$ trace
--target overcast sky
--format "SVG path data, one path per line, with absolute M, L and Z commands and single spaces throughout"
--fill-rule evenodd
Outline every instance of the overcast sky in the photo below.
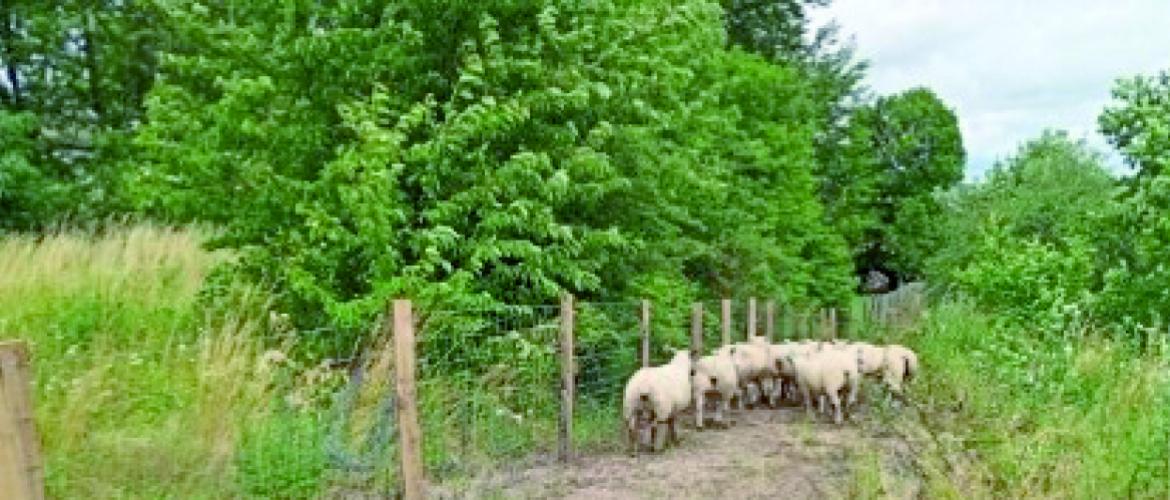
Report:
M 1096 117 L 1109 101 L 1109 92 L 1115 77 L 1155 73 L 1170 66 L 1170 0 L 982 0 L 835 0 L 829 8 L 814 10 L 814 22 L 818 24 L 834 17 L 841 26 L 843 35 L 854 35 L 859 56 L 871 62 L 867 83 L 877 92 L 885 95 L 918 85 L 928 86 L 957 111 L 968 156 L 967 179 L 977 178 L 997 160 L 1013 153 L 1021 141 L 1037 136 L 1045 128 L 1061 128 L 1111 154 L 1111 164 L 1121 172 L 1121 163 L 1097 132 Z

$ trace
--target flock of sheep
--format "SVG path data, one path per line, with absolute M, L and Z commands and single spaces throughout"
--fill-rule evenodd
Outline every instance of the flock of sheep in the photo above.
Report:
M 807 411 L 812 414 L 812 399 L 817 398 L 820 412 L 827 412 L 826 401 L 832 407 L 834 422 L 842 423 L 842 413 L 856 403 L 858 391 L 862 380 L 867 377 L 881 380 L 895 395 L 901 396 L 904 384 L 919 370 L 917 356 L 912 350 L 900 345 L 880 346 L 862 342 L 804 340 L 792 342 L 770 343 L 763 337 L 753 336 L 748 341 L 723 346 L 693 362 L 688 351 L 677 351 L 668 364 L 641 368 L 627 381 L 623 402 L 625 434 L 631 454 L 640 446 L 649 446 L 655 451 L 662 451 L 666 441 L 677 442 L 676 420 L 695 401 L 698 422 L 703 425 L 706 401 L 714 399 L 714 423 L 727 427 L 724 413 L 735 403 L 741 408 L 763 402 L 775 408 L 785 399 L 795 400 L 799 397 Z

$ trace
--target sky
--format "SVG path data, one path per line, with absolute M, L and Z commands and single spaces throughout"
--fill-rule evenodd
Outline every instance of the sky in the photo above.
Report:
M 867 84 L 880 95 L 925 85 L 934 91 L 957 112 L 968 156 L 966 179 L 977 180 L 997 160 L 1014 154 L 1021 142 L 1038 136 L 1045 128 L 1063 129 L 1106 153 L 1112 169 L 1120 173 L 1128 171 L 1097 130 L 1097 116 L 1109 102 L 1114 79 L 1170 69 L 1170 0 L 834 0 L 830 7 L 812 10 L 815 26 L 835 18 L 844 37 L 852 36 L 859 57 L 870 61 Z

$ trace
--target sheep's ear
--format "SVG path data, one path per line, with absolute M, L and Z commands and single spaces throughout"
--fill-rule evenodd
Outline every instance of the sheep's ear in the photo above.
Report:
M 690 372 L 690 376 L 693 377 L 696 375 L 696 370 L 693 368 L 691 368 L 689 374 Z

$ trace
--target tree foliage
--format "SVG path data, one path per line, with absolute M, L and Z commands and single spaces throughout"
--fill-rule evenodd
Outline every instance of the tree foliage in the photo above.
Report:
M 219 22 L 228 14 L 195 6 L 172 8 L 168 15 L 183 20 L 182 40 L 211 39 L 233 49 L 170 54 L 148 103 L 148 122 L 137 139 L 149 161 L 140 174 L 141 206 L 168 217 L 219 220 L 228 229 L 218 244 L 246 250 L 236 269 L 281 289 L 285 307 L 311 326 L 358 329 L 392 296 L 407 295 L 435 301 L 544 302 L 567 290 L 589 299 L 685 292 L 690 296 L 747 293 L 781 295 L 796 301 L 842 301 L 849 288 L 850 264 L 842 239 L 824 224 L 814 173 L 816 124 L 803 120 L 819 106 L 800 69 L 727 47 L 720 6 L 698 1 L 681 3 L 490 2 L 471 5 L 421 4 L 380 10 L 305 4 L 291 16 L 281 3 L 252 3 L 233 25 Z
M 920 92 L 871 101 L 861 83 L 865 67 L 837 37 L 836 26 L 812 27 L 808 10 L 826 5 L 825 0 L 593 2 L 494 0 L 481 2 L 279 1 L 185 3 L 151 0 L 104 2 L 6 2 L 0 21 L 0 98 L 5 149 L 0 197 L 6 228 L 33 229 L 71 212 L 78 221 L 122 210 L 170 222 L 208 221 L 224 229 L 214 246 L 238 249 L 240 258 L 219 274 L 266 282 L 303 327 L 357 331 L 391 295 L 457 303 L 544 302 L 567 290 L 585 298 L 663 297 L 675 303 L 703 296 L 768 295 L 799 303 L 840 304 L 851 287 L 852 259 L 879 233 L 886 247 L 920 248 L 919 227 L 907 223 L 896 238 L 883 228 L 898 216 L 880 213 L 881 202 L 934 188 L 890 168 L 893 157 L 915 172 L 949 154 L 923 126 L 944 126 Z M 900 203 L 887 211 L 910 221 L 923 204 Z M 888 144 L 895 156 L 883 157 L 870 150 Z
M 932 280 L 952 286 L 977 298 L 984 306 L 993 307 L 1021 321 L 1044 321 L 1056 328 L 1070 311 L 1088 312 L 1093 295 L 1100 289 L 1103 263 L 1100 250 L 1104 241 L 1100 236 L 1105 218 L 1114 212 L 1116 180 L 1105 170 L 1103 157 L 1084 142 L 1071 140 L 1065 132 L 1048 131 L 1021 146 L 1015 155 L 995 165 L 984 183 L 958 187 L 940 198 L 942 218 L 935 212 L 922 215 L 944 221 L 935 225 L 941 237 L 938 251 L 930 256 L 928 267 Z

